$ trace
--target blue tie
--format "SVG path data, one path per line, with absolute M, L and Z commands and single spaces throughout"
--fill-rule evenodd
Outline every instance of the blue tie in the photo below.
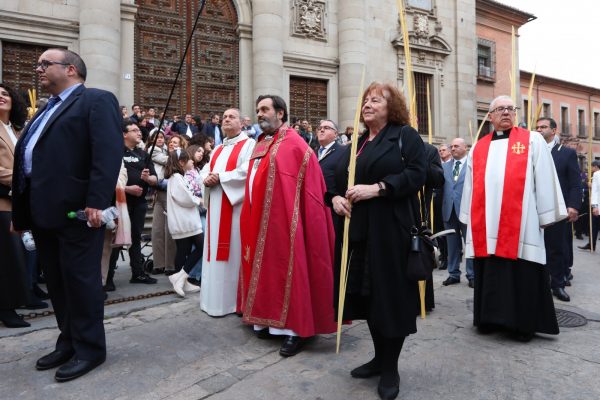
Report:
M 325 149 L 325 148 L 321 146 L 318 151 L 319 158 L 321 157 Z
M 41 112 L 31 125 L 22 141 L 19 153 L 20 159 L 20 167 L 18 173 L 17 181 L 15 185 L 19 193 L 22 193 L 25 188 L 25 171 L 24 162 L 25 152 L 27 145 L 31 138 L 33 134 L 38 128 L 46 113 L 49 111 L 61 100 L 59 96 L 54 96 L 49 99 L 46 107 L 43 112 Z

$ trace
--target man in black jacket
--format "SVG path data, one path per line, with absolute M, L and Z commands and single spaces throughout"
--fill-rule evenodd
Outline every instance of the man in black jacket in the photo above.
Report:
M 15 148 L 13 188 L 13 224 L 16 230 L 32 230 L 60 332 L 54 351 L 39 359 L 36 364 L 38 371 L 59 367 L 55 375 L 57 381 L 62 382 L 74 379 L 92 370 L 105 361 L 106 347 L 103 320 L 104 293 L 102 289 L 100 264 L 104 234 L 101 224 L 102 210 L 110 206 L 114 193 L 121 162 L 120 122 L 122 118 L 118 103 L 113 94 L 102 90 L 86 88 L 83 84 L 86 78 L 86 66 L 80 56 L 69 50 L 52 48 L 40 55 L 35 69 L 42 87 L 52 95 L 45 107 L 39 110 L 22 134 Z M 67 212 L 83 210 L 88 221 L 68 219 Z M 101 112 L 103 118 L 95 118 Z
M 581 193 L 580 172 L 576 152 L 572 149 L 560 144 L 560 137 L 556 135 L 557 125 L 553 118 L 543 117 L 536 122 L 536 130 L 542 134 L 547 143 L 553 158 L 565 203 L 567 207 L 568 219 L 560 221 L 546 228 L 544 232 L 547 266 L 551 276 L 551 284 L 552 292 L 557 299 L 564 301 L 571 301 L 564 288 L 568 279 L 569 271 L 573 261 L 572 232 L 570 223 L 578 219 L 578 211 L 582 205 Z

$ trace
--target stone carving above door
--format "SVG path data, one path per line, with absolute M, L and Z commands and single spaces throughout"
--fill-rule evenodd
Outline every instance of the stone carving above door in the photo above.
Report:
M 326 3 L 322 0 L 292 0 L 291 14 L 292 18 L 292 22 L 291 27 L 293 36 L 322 41 L 327 41 L 326 18 L 327 20 Z

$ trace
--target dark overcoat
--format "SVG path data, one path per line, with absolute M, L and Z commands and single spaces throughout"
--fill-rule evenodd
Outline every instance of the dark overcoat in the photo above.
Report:
M 386 182 L 387 195 L 353 204 L 350 228 L 351 250 L 355 256 L 350 265 L 349 282 L 359 277 L 366 292 L 346 294 L 344 319 L 369 319 L 385 337 L 400 337 L 416 332 L 416 316 L 418 308 L 417 283 L 406 278 L 406 263 L 410 242 L 410 228 L 419 222 L 417 192 L 426 182 L 427 166 L 423 141 L 415 130 L 408 126 L 388 124 L 364 149 L 357 161 L 356 184 L 374 184 L 378 182 Z M 336 170 L 336 193 L 329 193 L 326 197 L 329 203 L 335 195 L 344 195 L 347 188 L 348 169 L 350 150 L 349 145 Z M 343 231 L 343 218 L 336 226 L 336 270 L 339 277 Z M 360 149 L 369 135 L 368 130 L 358 141 L 356 148 Z M 402 150 L 398 143 L 402 136 Z

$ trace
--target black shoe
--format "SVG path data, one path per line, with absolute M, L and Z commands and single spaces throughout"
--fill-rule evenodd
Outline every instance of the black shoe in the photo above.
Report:
M 396 383 L 391 386 L 386 386 L 382 385 L 381 379 L 378 385 L 378 391 L 379 397 L 383 400 L 391 400 L 396 399 L 399 393 L 399 387 L 400 379 L 398 375 L 396 382 Z
M 41 289 L 37 284 L 33 285 L 33 294 L 41 300 L 48 300 L 49 298 L 49 296 L 47 292 L 46 292 L 42 289 Z
M 474 288 L 474 279 L 469 279 L 468 282 L 468 287 L 470 288 Z
M 104 292 L 112 292 L 116 290 L 116 288 L 113 280 L 107 280 L 106 284 L 103 287 Z
M 255 332 L 256 336 L 256 337 L 260 339 L 270 339 L 276 337 L 276 335 L 272 335 L 269 331 L 269 328 L 267 327 Z
M 570 280 L 566 280 L 564 284 L 566 284 L 564 285 L 568 287 L 572 286 L 572 285 Z
M 170 270 L 165 269 L 164 273 L 167 277 L 168 276 L 172 275 L 178 272 L 177 270 L 173 269 L 168 269 Z
M 302 349 L 307 340 L 308 339 L 297 336 L 286 336 L 281 347 L 279 352 L 281 356 L 288 357 L 293 356 L 299 353 Z
M 525 343 L 530 342 L 534 336 L 534 333 L 532 332 L 514 332 L 514 337 L 517 341 Z
M 30 302 L 31 303 L 26 304 L 23 308 L 29 310 L 33 310 L 44 309 L 49 307 L 48 303 L 40 300 L 39 299 L 35 299 Z
M 443 285 L 446 286 L 454 284 L 456 284 L 460 283 L 460 278 L 456 278 L 449 276 L 444 282 L 443 280 Z
M 56 350 L 37 360 L 36 365 L 36 369 L 41 371 L 50 369 L 55 368 L 65 363 L 71 359 L 74 355 L 74 351 L 66 351 Z
M 56 371 L 55 376 L 55 380 L 58 382 L 64 382 L 75 379 L 91 371 L 100 365 L 105 362 L 105 357 L 101 358 L 97 360 L 80 360 L 73 356 L 67 363 L 63 365 Z
M 438 269 L 441 270 L 447 270 L 447 262 L 442 262 L 439 267 Z
M 569 273 L 568 277 L 567 275 L 567 280 L 569 281 L 573 280 L 573 274 L 571 273 Z
M 0 320 L 4 325 L 5 327 L 10 328 L 22 328 L 32 326 L 28 322 L 24 321 L 22 317 L 15 312 L 15 310 L 9 309 L 7 310 L 0 310 Z
M 381 374 L 381 367 L 378 362 L 374 359 L 367 363 L 360 366 L 352 370 L 350 373 L 352 377 L 357 378 L 363 379 L 372 377 L 377 376 Z
M 581 234 L 576 234 L 575 237 L 576 238 L 580 240 L 583 240 L 583 235 Z
M 570 297 L 569 296 L 564 289 L 565 288 L 553 288 L 552 291 L 553 295 L 558 299 L 565 302 L 569 302 L 570 301 Z
M 584 250 L 590 250 L 590 245 L 589 243 L 583 246 L 577 246 L 579 249 Z
M 145 274 L 142 274 L 131 278 L 129 282 L 133 284 L 155 284 L 157 283 L 157 279 L 151 277 Z
M 154 275 L 159 275 L 164 274 L 165 270 L 164 268 L 156 268 L 156 267 L 152 269 L 151 274 Z

